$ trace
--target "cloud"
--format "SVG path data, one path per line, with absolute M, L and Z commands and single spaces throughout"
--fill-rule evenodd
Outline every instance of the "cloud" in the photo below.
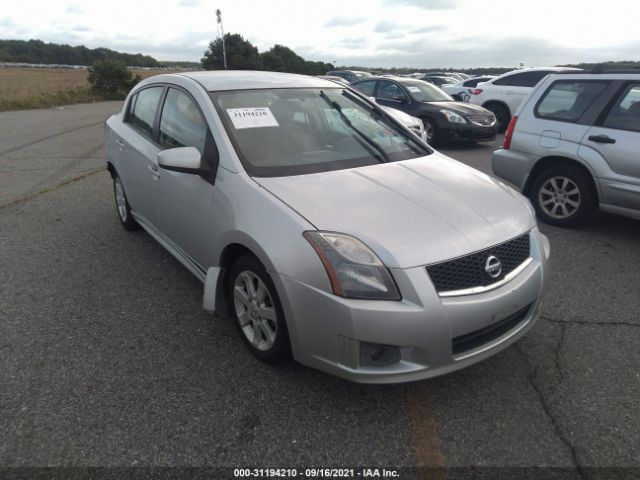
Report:
M 324 26 L 326 28 L 338 27 L 347 26 L 352 26 L 360 24 L 364 22 L 367 19 L 363 17 L 333 17 L 326 22 Z
M 332 45 L 332 48 L 341 49 L 339 48 L 346 49 L 361 49 L 366 47 L 368 42 L 366 37 L 360 36 L 362 37 L 350 37 L 339 39 L 338 42 Z
M 378 33 L 385 33 L 402 28 L 401 26 L 393 22 L 387 21 L 381 21 L 383 22 L 378 22 L 374 28 L 374 31 Z
M 67 7 L 66 12 L 72 14 L 80 14 L 84 13 L 84 9 L 81 6 L 73 4 Z
M 4 18 L 0 18 L 0 27 L 14 27 L 15 25 L 15 23 L 8 17 L 2 17 Z
M 411 29 L 409 33 L 414 34 L 419 34 L 437 32 L 446 30 L 446 27 L 445 27 L 441 25 L 430 25 L 432 26 L 428 26 L 420 27 L 412 30 Z
M 196 7 L 201 5 L 202 4 L 202 0 L 180 0 L 179 5 L 185 7 Z
M 383 5 L 392 7 L 397 6 L 411 6 L 427 10 L 447 10 L 456 8 L 458 5 L 458 0 L 384 0 Z
M 93 30 L 89 27 L 84 25 L 75 25 L 71 30 L 75 32 L 89 32 Z

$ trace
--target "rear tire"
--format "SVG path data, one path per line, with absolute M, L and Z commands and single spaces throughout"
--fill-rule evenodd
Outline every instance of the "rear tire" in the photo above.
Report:
M 118 175 L 116 173 L 113 178 L 113 187 L 117 213 L 121 224 L 126 230 L 131 231 L 137 230 L 140 228 L 138 224 L 131 214 L 131 209 L 128 201 L 121 181 Z
M 591 177 L 582 169 L 569 165 L 562 165 L 545 169 L 538 175 L 532 185 L 529 196 L 539 218 L 549 224 L 561 227 L 575 226 L 584 222 L 594 210 L 597 204 L 597 198 Z
M 509 109 L 505 106 L 501 104 L 495 103 L 490 103 L 482 106 L 493 113 L 496 118 L 497 128 L 497 133 L 504 133 L 506 130 L 510 120 L 511 116 Z
M 229 273 L 226 286 L 228 298 L 228 304 L 237 329 L 244 343 L 254 356 L 265 363 L 276 364 L 285 363 L 291 359 L 291 352 L 289 336 L 284 315 L 275 286 L 262 264 L 253 255 L 243 255 L 232 266 Z

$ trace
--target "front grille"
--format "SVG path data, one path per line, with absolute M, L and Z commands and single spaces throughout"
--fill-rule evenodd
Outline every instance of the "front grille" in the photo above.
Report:
M 474 123 L 478 125 L 485 126 L 489 126 L 495 124 L 495 116 L 491 115 L 481 114 L 473 114 L 468 116 L 469 120 Z
M 454 356 L 458 355 L 485 345 L 502 336 L 520 324 L 527 316 L 532 304 L 529 305 L 504 319 L 481 329 L 453 338 L 452 343 L 452 352 Z
M 440 293 L 467 289 L 488 286 L 501 280 L 530 257 L 530 243 L 529 232 L 501 244 L 455 259 L 425 267 L 436 289 Z M 491 256 L 496 257 L 501 263 L 502 267 L 500 273 L 497 277 L 492 277 L 486 272 L 487 261 Z

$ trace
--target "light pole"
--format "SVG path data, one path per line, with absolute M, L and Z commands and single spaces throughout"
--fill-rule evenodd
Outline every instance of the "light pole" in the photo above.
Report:
M 220 8 L 215 11 L 217 18 L 217 22 L 220 26 L 221 33 L 222 39 L 223 54 L 224 68 L 227 69 L 226 51 L 225 44 L 225 38 L 223 26 L 222 21 L 221 12 Z

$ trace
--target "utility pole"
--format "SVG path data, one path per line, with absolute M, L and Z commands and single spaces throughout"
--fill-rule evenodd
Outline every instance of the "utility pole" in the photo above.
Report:
M 220 8 L 215 11 L 217 18 L 217 22 L 220 26 L 222 40 L 223 54 L 224 68 L 227 69 L 226 49 L 225 46 L 225 38 L 223 26 L 222 21 L 221 12 Z

